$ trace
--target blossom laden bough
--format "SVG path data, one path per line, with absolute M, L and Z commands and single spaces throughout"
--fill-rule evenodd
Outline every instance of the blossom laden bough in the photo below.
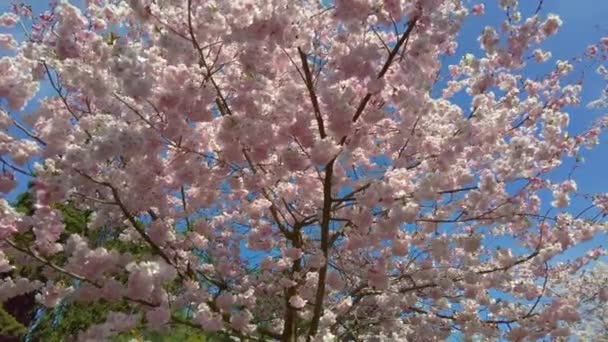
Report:
M 505 21 L 485 28 L 479 35 L 480 55 L 458 50 L 456 38 L 465 20 L 484 15 L 487 5 L 456 0 L 316 1 L 213 1 L 132 0 L 126 1 L 89 1 L 81 9 L 67 1 L 51 2 L 50 10 L 34 17 L 27 6 L 15 5 L 14 12 L 0 15 L 0 46 L 14 53 L 0 59 L 0 164 L 0 192 L 8 195 L 23 177 L 32 177 L 33 212 L 26 216 L 0 201 L 0 273 L 0 300 L 36 290 L 39 303 L 54 308 L 63 301 L 124 303 L 108 314 L 105 323 L 88 327 L 77 336 L 82 340 L 104 340 L 142 324 L 156 331 L 177 324 L 244 339 L 293 341 L 338 339 L 441 340 L 458 334 L 466 339 L 533 339 L 567 337 L 579 331 L 583 310 L 574 299 L 581 296 L 569 278 L 606 254 L 602 247 L 564 263 L 556 262 L 573 247 L 605 234 L 606 194 L 582 195 L 574 179 L 556 179 L 552 173 L 597 144 L 608 122 L 603 118 L 579 135 L 568 135 L 569 108 L 581 104 L 582 84 L 569 82 L 577 62 L 552 59 L 542 45 L 564 25 L 557 15 L 538 12 L 527 18 L 517 10 L 517 1 L 500 1 L 498 5 L 509 13 Z M 86 214 L 86 228 L 69 231 L 59 206 L 67 203 Z M 585 50 L 584 60 L 600 61 L 608 52 L 606 37 Z M 555 63 L 546 77 L 529 77 L 524 67 L 538 63 Z M 49 89 L 54 95 L 41 99 L 33 112 L 25 115 L 24 108 L 35 99 L 39 89 Z M 20 274 L 22 265 L 39 265 L 40 274 Z M 588 207 L 574 212 L 573 199 L 589 200 Z M 25 29 L 21 42 L 6 30 Z M 456 64 L 446 66 L 444 57 L 459 54 Z M 603 94 L 592 106 L 601 107 L 608 102 Z M 598 289 L 597 297 L 605 301 L 606 289 Z M 605 65 L 596 70 L 605 79 Z

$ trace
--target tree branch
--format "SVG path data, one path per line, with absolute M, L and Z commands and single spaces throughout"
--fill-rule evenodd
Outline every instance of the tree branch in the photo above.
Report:
M 308 63 L 307 56 L 298 46 L 298 50 L 300 57 L 301 61 L 305 79 L 304 80 L 309 93 L 310 98 L 312 103 L 321 139 L 325 138 L 326 136 L 323 119 L 321 113 L 316 93 L 315 92 L 313 80 L 311 72 Z
M 118 192 L 116 188 L 111 184 L 107 182 L 97 180 L 85 173 L 78 170 L 76 170 L 77 173 L 89 180 L 97 184 L 101 185 L 110 189 L 112 193 L 114 200 L 122 212 L 133 227 L 139 234 L 150 246 L 166 263 L 174 267 L 177 271 L 181 278 L 183 276 L 179 268 L 175 265 L 173 263 L 166 253 L 150 238 L 144 230 L 141 225 L 129 211 L 128 209 L 122 201 Z
M 390 67 L 394 59 L 403 45 L 407 41 L 417 22 L 420 17 L 415 17 L 408 22 L 408 27 L 391 51 L 386 61 L 378 75 L 376 79 L 381 79 L 386 73 Z M 361 101 L 352 119 L 352 122 L 356 122 L 362 114 L 368 103 L 371 97 L 372 93 L 367 93 Z M 345 138 L 342 139 L 345 140 Z
M 320 319 L 322 312 L 325 293 L 325 284 L 328 266 L 330 242 L 330 224 L 331 220 L 332 192 L 331 194 L 332 186 L 333 168 L 336 159 L 334 158 L 325 166 L 325 176 L 323 184 L 323 204 L 321 226 L 321 249 L 325 259 L 325 262 L 319 271 L 319 276 L 317 285 L 317 289 L 315 297 L 315 305 L 313 310 L 313 314 L 307 338 L 309 342 L 313 336 L 316 335 Z

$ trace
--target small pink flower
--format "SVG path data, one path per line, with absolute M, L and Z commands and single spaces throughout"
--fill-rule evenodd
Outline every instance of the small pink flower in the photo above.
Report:
M 221 293 L 216 299 L 216 304 L 221 310 L 225 312 L 229 312 L 231 308 L 234 303 L 234 296 L 228 293 Z
M 597 54 L 598 50 L 598 49 L 597 45 L 591 45 L 587 47 L 587 54 L 590 56 L 595 56 Z
M 550 36 L 556 33 L 559 28 L 562 24 L 562 20 L 558 16 L 553 14 L 549 14 L 547 20 L 541 25 L 541 29 L 545 36 Z
M 393 242 L 392 251 L 395 256 L 404 256 L 408 254 L 408 246 L 407 241 L 400 239 L 398 240 L 394 240 Z
M 5 174 L 0 175 L 0 192 L 4 193 L 8 193 L 10 192 L 16 187 L 17 183 L 13 175 L 7 173 Z
M 148 324 L 149 328 L 155 329 L 159 328 L 165 325 L 170 319 L 170 313 L 169 309 L 165 306 L 161 306 L 147 312 L 146 317 Z
M 292 260 L 298 260 L 303 256 L 303 252 L 298 248 L 287 248 L 282 251 L 283 257 L 288 258 Z
M 298 309 L 299 309 L 303 308 L 306 304 L 306 300 L 305 300 L 301 297 L 297 295 L 293 295 L 289 300 L 290 305 L 295 308 Z
M 473 5 L 472 11 L 473 15 L 478 16 L 484 15 L 485 13 L 485 5 L 483 4 L 478 4 L 474 6 Z
M 4 273 L 5 272 L 9 272 L 12 268 L 12 267 L 9 262 L 4 253 L 5 252 L 0 251 L 0 272 Z
M 235 330 L 240 331 L 245 331 L 252 317 L 250 313 L 246 311 L 242 311 L 235 314 L 231 317 L 231 325 Z
M 16 14 L 12 13 L 5 13 L 1 15 L 0 16 L 0 27 L 10 28 L 16 25 L 16 24 L 19 20 L 18 16 Z

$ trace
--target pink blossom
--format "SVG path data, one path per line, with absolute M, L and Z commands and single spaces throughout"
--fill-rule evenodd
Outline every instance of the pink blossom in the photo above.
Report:
M 229 312 L 235 300 L 233 295 L 228 293 L 221 293 L 216 299 L 216 303 L 218 307 L 222 310 L 226 312 Z
M 551 58 L 552 54 L 551 53 L 547 51 L 543 51 L 539 49 L 535 49 L 533 53 L 535 61 L 539 63 L 543 63 L 547 61 Z
M 237 313 L 232 315 L 231 318 L 231 325 L 235 330 L 243 332 L 247 329 L 249 323 L 252 318 L 252 316 L 249 312 L 245 311 L 240 311 Z
M 158 244 L 162 245 L 163 244 L 174 239 L 172 230 L 171 223 L 165 222 L 160 220 L 153 222 L 150 228 L 149 234 L 151 239 Z
M 589 55 L 591 56 L 595 56 L 598 52 L 598 46 L 596 45 L 589 45 L 586 50 Z
M 327 279 L 327 284 L 332 288 L 339 291 L 343 289 L 345 285 L 345 282 L 337 272 L 332 272 L 328 274 Z
M 392 250 L 393 254 L 397 256 L 403 256 L 407 255 L 408 251 L 408 245 L 406 241 L 399 239 L 401 240 L 395 240 L 393 241 Z
M 164 326 L 165 324 L 169 322 L 171 313 L 168 307 L 164 306 L 160 306 L 156 308 L 147 312 L 146 314 L 146 318 L 148 326 L 153 329 L 157 329 Z
M 485 6 L 482 2 L 481 4 L 477 4 L 472 7 L 472 13 L 477 16 L 479 16 L 484 15 L 485 11 Z
M 311 154 L 312 162 L 317 165 L 324 165 L 328 163 L 332 159 L 337 156 L 339 151 L 339 147 L 330 139 L 324 139 L 318 141 L 313 148 Z
M 7 193 L 11 192 L 17 185 L 17 183 L 14 176 L 13 175 L 8 173 L 5 173 L 0 175 L 0 192 Z
M 500 39 L 497 33 L 494 29 L 490 27 L 486 27 L 483 32 L 479 39 L 480 42 L 483 49 L 491 53 L 493 52 Z
M 546 36 L 549 36 L 555 34 L 558 29 L 562 24 L 562 22 L 559 16 L 553 14 L 549 14 L 547 20 L 541 25 L 541 29 Z
M 322 267 L 326 262 L 326 259 L 320 250 L 319 252 L 312 255 L 308 260 L 308 261 L 311 266 L 311 267 L 318 268 Z
M 303 255 L 303 252 L 298 248 L 286 248 L 288 249 L 283 249 L 282 252 L 283 257 L 288 258 L 292 260 L 296 260 L 300 259 Z
M 36 300 L 45 306 L 49 308 L 53 308 L 57 306 L 61 301 L 61 300 L 72 292 L 73 292 L 73 287 L 57 287 L 51 284 L 48 284 L 40 290 L 40 293 L 36 294 Z
M 16 14 L 12 13 L 3 13 L 0 17 L 0 27 L 10 28 L 15 26 L 18 21 L 19 21 L 19 17 Z
M 373 79 L 367 82 L 367 89 L 369 93 L 375 94 L 380 92 L 384 89 L 385 85 L 385 83 L 383 79 Z
M 5 272 L 9 272 L 12 268 L 12 267 L 9 262 L 9 261 L 4 253 L 5 252 L 0 251 L 0 272 L 4 273 Z
M 0 33 L 0 49 L 8 50 L 11 51 L 16 49 L 17 47 L 17 42 L 11 34 L 8 34 Z
M 297 309 L 303 309 L 306 304 L 306 300 L 297 295 L 293 295 L 295 296 L 290 297 L 289 302 L 291 306 Z

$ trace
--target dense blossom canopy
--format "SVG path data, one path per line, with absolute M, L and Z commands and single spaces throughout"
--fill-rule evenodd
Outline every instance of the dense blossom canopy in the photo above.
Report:
M 64 301 L 124 303 L 123 309 L 108 313 L 105 322 L 78 333 L 80 340 L 103 340 L 141 324 L 160 331 L 181 323 L 212 333 L 256 340 L 370 340 L 436 341 L 459 335 L 466 340 L 504 338 L 514 341 L 567 337 L 580 330 L 582 288 L 593 288 L 599 306 L 608 299 L 608 289 L 591 276 L 573 278 L 607 251 L 599 248 L 558 263 L 555 259 L 574 246 L 603 234 L 608 202 L 607 196 L 578 194 L 575 178 L 557 179 L 549 174 L 596 143 L 608 120 L 594 121 L 584 133 L 568 136 L 568 108 L 580 104 L 582 85 L 569 78 L 577 63 L 590 63 L 608 80 L 608 70 L 601 65 L 608 52 L 608 37 L 597 41 L 573 61 L 555 61 L 540 45 L 563 25 L 556 14 L 517 12 L 517 0 L 499 0 L 498 5 L 508 13 L 505 21 L 484 29 L 478 39 L 482 54 L 460 52 L 455 41 L 463 22 L 485 14 L 486 5 L 460 0 L 124 0 L 90 0 L 78 7 L 66 1 L 51 2 L 49 11 L 38 15 L 22 4 L 0 16 L 0 46 L 6 53 L 0 60 L 0 118 L 1 192 L 8 194 L 18 183 L 16 175 L 31 177 L 34 212 L 25 216 L 0 199 L 0 273 L 0 301 L 35 290 L 39 303 L 52 308 Z M 87 214 L 88 228 L 79 233 L 67 232 L 58 205 L 69 203 Z M 35 111 L 25 116 L 23 109 L 44 86 L 55 93 L 41 100 Z M 541 63 L 555 65 L 544 77 L 527 77 L 526 68 Z M 568 208 L 574 193 L 589 206 L 578 213 Z M 462 55 L 458 64 L 444 65 L 445 56 Z M 25 275 L 16 270 L 40 265 L 40 272 Z M 24 29 L 25 39 L 17 39 L 9 28 Z M 591 106 L 606 106 L 607 91 Z

